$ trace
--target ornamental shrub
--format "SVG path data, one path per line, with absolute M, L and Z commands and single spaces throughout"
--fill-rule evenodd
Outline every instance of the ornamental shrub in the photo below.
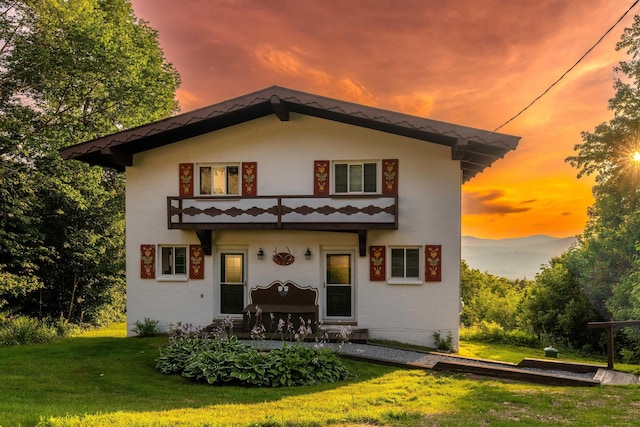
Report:
M 204 382 L 213 385 L 222 385 L 229 384 L 247 386 L 263 386 L 274 387 L 308 385 L 339 381 L 347 377 L 348 372 L 345 366 L 332 350 L 307 347 L 300 344 L 291 345 L 285 342 L 281 348 L 264 353 L 237 340 L 235 336 L 228 337 L 219 335 L 212 337 L 197 331 L 184 334 L 184 327 L 180 332 L 171 336 L 167 345 L 161 351 L 155 367 L 163 374 L 178 374 L 195 381 Z
M 140 320 L 135 321 L 134 326 L 132 332 L 136 333 L 138 337 L 148 337 L 158 335 L 160 332 L 158 328 L 159 321 L 151 319 L 152 318 L 145 317 L 143 321 L 138 321 Z
M 8 346 L 15 345 L 20 345 L 36 343 L 45 343 L 55 340 L 58 336 L 56 330 L 45 323 L 34 318 L 22 316 L 8 319 L 0 325 L 0 345 Z

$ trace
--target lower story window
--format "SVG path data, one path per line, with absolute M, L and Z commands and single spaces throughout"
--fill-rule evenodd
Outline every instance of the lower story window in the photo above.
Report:
M 161 266 L 160 270 L 162 275 L 171 276 L 186 276 L 187 272 L 187 246 L 160 246 L 161 258 Z
M 391 278 L 419 278 L 419 248 L 391 248 Z

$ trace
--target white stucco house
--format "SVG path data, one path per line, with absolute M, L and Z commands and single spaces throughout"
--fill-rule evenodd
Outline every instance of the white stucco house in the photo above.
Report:
M 460 306 L 461 186 L 517 146 L 518 137 L 393 112 L 278 87 L 271 87 L 221 103 L 63 149 L 61 156 L 126 172 L 127 329 L 146 317 L 160 321 L 163 330 L 179 322 L 205 326 L 228 315 L 238 319 L 250 301 L 251 290 L 277 283 L 281 291 L 291 284 L 316 291 L 317 317 L 327 325 L 347 325 L 367 330 L 370 337 L 432 346 L 434 331 L 446 336 L 450 332 L 457 346 Z

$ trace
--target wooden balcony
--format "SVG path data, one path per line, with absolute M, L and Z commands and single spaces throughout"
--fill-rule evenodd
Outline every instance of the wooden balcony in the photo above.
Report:
M 191 198 L 171 197 L 167 199 L 168 229 L 218 230 L 275 229 L 333 231 L 347 231 L 358 232 L 373 229 L 398 229 L 398 196 L 348 195 L 327 197 L 299 196 L 215 197 L 195 197 Z

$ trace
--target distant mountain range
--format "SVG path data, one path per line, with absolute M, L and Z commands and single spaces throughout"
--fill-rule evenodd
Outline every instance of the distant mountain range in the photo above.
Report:
M 536 235 L 527 237 L 495 240 L 478 238 L 470 236 L 462 236 L 461 255 L 469 267 L 475 269 L 495 275 L 512 279 L 534 279 L 541 266 L 548 263 L 552 258 L 566 252 L 576 241 L 575 237 L 557 238 L 544 235 Z

